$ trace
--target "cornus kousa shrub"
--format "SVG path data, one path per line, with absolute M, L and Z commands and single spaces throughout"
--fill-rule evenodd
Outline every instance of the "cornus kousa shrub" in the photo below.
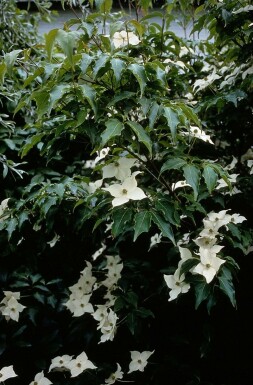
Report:
M 130 13 L 111 12 L 112 1 L 95 1 L 95 10 L 79 2 L 84 14 L 66 22 L 63 29 L 52 29 L 35 45 L 3 55 L 0 66 L 4 105 L 7 109 L 1 123 L 1 140 L 4 156 L 0 158 L 3 169 L 0 214 L 1 268 L 0 331 L 0 383 L 10 378 L 9 383 L 96 385 L 130 382 L 159 385 L 164 384 L 164 375 L 168 384 L 219 384 L 222 380 L 206 369 L 210 339 L 209 318 L 220 305 L 236 308 L 236 283 L 241 261 L 250 251 L 251 239 L 247 211 L 236 210 L 235 197 L 243 193 L 238 158 L 228 153 L 223 157 L 219 147 L 224 140 L 214 128 L 214 117 L 208 118 L 201 95 L 222 77 L 215 64 L 211 65 L 211 44 L 181 39 L 169 30 L 175 11 L 188 9 L 183 1 L 169 3 L 152 13 L 146 1 L 129 2 Z M 203 17 L 204 4 L 195 10 L 196 4 L 189 2 L 200 24 Z M 246 157 L 248 181 L 252 172 L 251 158 Z M 198 66 L 204 52 L 207 67 Z M 74 16 L 77 2 L 69 1 Z M 213 2 L 205 4 L 215 13 Z M 227 382 L 225 370 L 222 378 Z

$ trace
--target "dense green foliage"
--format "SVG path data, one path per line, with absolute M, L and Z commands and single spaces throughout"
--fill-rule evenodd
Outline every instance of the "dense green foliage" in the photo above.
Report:
M 201 3 L 183 0 L 168 1 L 161 9 L 150 9 L 150 1 L 129 2 L 134 12 L 126 16 L 123 12 L 111 13 L 111 0 L 99 0 L 94 2 L 92 13 L 84 1 L 79 1 L 84 17 L 70 19 L 62 29 L 53 29 L 39 42 L 27 27 L 28 14 L 18 10 L 13 2 L 2 4 L 0 10 L 8 18 L 14 12 L 20 23 L 14 35 L 12 21 L 7 21 L 9 41 L 1 41 L 3 52 L 0 64 L 1 97 L 0 124 L 0 203 L 1 284 L 0 311 L 0 368 L 12 365 L 18 377 L 7 380 L 11 383 L 95 385 L 114 383 L 117 379 L 109 376 L 120 365 L 124 374 L 118 374 L 118 380 L 153 385 L 169 384 L 178 385 L 239 385 L 252 383 L 247 378 L 250 368 L 249 358 L 234 358 L 229 339 L 235 338 L 237 315 L 245 316 L 249 288 L 247 279 L 252 241 L 252 175 L 253 171 L 252 134 L 252 89 L 253 79 L 252 46 L 253 29 L 252 18 L 253 7 L 248 1 L 210 0 Z M 186 37 L 180 38 L 169 29 L 175 20 L 183 27 Z M 245 321 L 245 332 L 241 326 L 242 351 L 248 345 L 249 321 Z M 66 356 L 71 363 L 50 368 L 53 358 Z M 206 40 L 198 40 L 197 35 L 204 29 L 209 36 Z M 83 352 L 89 357 L 81 363 L 73 360 Z M 143 352 L 142 362 L 134 359 L 133 351 Z M 34 378 L 41 371 L 50 380 Z M 78 2 L 68 1 L 69 7 L 76 6 Z M 186 36 L 193 22 L 193 34 Z

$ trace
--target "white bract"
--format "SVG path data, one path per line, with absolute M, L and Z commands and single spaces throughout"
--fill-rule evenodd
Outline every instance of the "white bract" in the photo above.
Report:
M 158 233 L 154 234 L 152 237 L 151 235 L 150 241 L 150 245 L 149 250 L 154 246 L 157 244 L 161 243 L 162 235 L 162 233 L 159 234 Z
M 79 375 L 84 371 L 88 369 L 96 369 L 96 366 L 90 361 L 89 361 L 87 356 L 85 352 L 82 352 L 81 354 L 76 357 L 76 358 L 71 360 L 68 365 L 68 367 L 71 373 L 71 377 L 75 377 Z
M 145 351 L 141 352 L 137 351 L 131 351 L 131 361 L 129 365 L 129 369 L 128 373 L 130 373 L 134 371 L 138 371 L 138 370 L 142 372 L 144 371 L 144 369 L 148 362 L 147 361 L 149 358 L 154 352 L 155 351 Z
M 136 173 L 133 173 L 130 177 L 126 178 L 122 184 L 115 184 L 103 189 L 104 190 L 109 192 L 114 198 L 112 202 L 113 207 L 119 206 L 123 204 L 128 202 L 130 200 L 141 200 L 147 197 L 143 191 L 138 187 L 137 186 L 137 182 L 135 178 Z
M 179 181 L 175 183 L 173 183 L 171 187 L 173 191 L 178 188 L 182 188 L 187 186 L 191 186 L 184 180 L 180 181 Z
M 5 199 L 0 203 L 0 221 L 2 221 L 7 218 L 8 218 L 9 215 L 7 214 L 4 215 L 4 213 L 8 208 L 8 204 L 9 198 Z
M 132 167 L 136 164 L 136 160 L 132 158 L 121 157 L 116 161 L 103 167 L 102 169 L 103 175 L 103 179 L 107 178 L 111 178 L 115 177 L 117 179 L 121 181 L 124 181 L 127 177 L 131 176 L 131 167 Z
M 185 279 L 185 275 L 183 274 L 182 273 L 180 277 L 180 269 L 177 269 L 174 275 L 164 275 L 165 283 L 166 281 L 167 286 L 171 289 L 169 293 L 170 296 L 169 301 L 171 301 L 177 298 L 180 293 L 184 293 L 188 292 L 190 288 L 190 284 L 189 284 L 184 281 Z
M 124 31 L 116 32 L 114 33 L 113 38 L 113 43 L 116 49 L 117 48 L 130 44 L 128 45 L 138 45 L 140 42 L 139 38 L 132 32 L 122 30 Z
M 18 375 L 14 372 L 13 365 L 10 366 L 4 367 L 0 370 L 0 382 L 3 382 L 10 378 L 15 377 Z
M 52 384 L 52 382 L 44 376 L 43 370 L 42 372 L 37 373 L 35 376 L 34 381 L 31 382 L 30 385 L 48 385 Z
M 196 273 L 204 276 L 206 280 L 207 283 L 210 283 L 213 279 L 219 270 L 221 265 L 225 263 L 226 261 L 216 256 L 217 252 L 224 246 L 219 246 L 217 245 L 210 249 L 200 247 L 199 253 L 200 257 L 200 263 L 193 268 L 193 273 Z M 213 248 L 216 247 L 215 249 Z

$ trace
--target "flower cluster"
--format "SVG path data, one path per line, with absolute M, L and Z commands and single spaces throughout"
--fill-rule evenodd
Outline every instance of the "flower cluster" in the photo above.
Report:
M 226 227 L 230 223 L 238 224 L 243 222 L 246 218 L 237 214 L 233 214 L 231 215 L 226 212 L 229 210 L 223 210 L 217 213 L 211 211 L 203 221 L 204 227 L 194 242 L 200 249 L 193 254 L 188 248 L 178 246 L 181 258 L 178 267 L 173 275 L 164 275 L 165 281 L 170 290 L 170 296 L 169 301 L 176 299 L 179 294 L 188 292 L 190 288 L 190 284 L 185 281 L 185 274 L 181 273 L 181 268 L 184 262 L 190 259 L 196 259 L 196 265 L 190 269 L 190 273 L 202 275 L 205 279 L 208 285 L 218 273 L 220 268 L 226 261 L 218 256 L 219 253 L 224 246 L 218 245 L 217 242 L 220 236 L 219 231 L 221 227 Z
M 15 321 L 19 321 L 19 315 L 23 310 L 26 307 L 21 304 L 17 301 L 20 299 L 20 292 L 16 292 L 6 291 L 3 292 L 5 296 L 1 302 L 0 303 L 0 311 L 7 321 L 11 319 Z

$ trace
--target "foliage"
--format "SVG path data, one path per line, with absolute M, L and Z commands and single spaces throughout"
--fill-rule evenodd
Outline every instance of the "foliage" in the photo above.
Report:
M 163 384 L 165 374 L 168 384 L 218 384 L 234 381 L 223 373 L 222 379 L 205 370 L 211 331 L 207 321 L 219 306 L 236 306 L 235 284 L 242 260 L 249 253 L 252 240 L 252 225 L 248 213 L 252 180 L 252 153 L 248 146 L 252 133 L 252 27 L 250 20 L 252 9 L 247 1 L 238 2 L 209 0 L 198 6 L 192 2 L 170 1 L 159 10 L 149 11 L 150 1 L 131 2 L 136 18 L 128 17 L 122 12 L 111 12 L 112 1 L 95 1 L 93 12 L 84 12 L 82 18 L 69 20 L 62 29 L 54 29 L 45 35 L 44 41 L 35 43 L 34 36 L 26 39 L 26 46 L 10 46 L 10 52 L 4 52 L 0 65 L 2 106 L 0 128 L 2 184 L 0 213 L 1 271 L 1 367 L 12 365 L 18 377 L 10 381 L 54 383 L 79 384 L 113 384 L 116 380 L 133 381 L 139 384 Z M 194 16 L 194 33 L 207 29 L 213 42 L 177 37 L 170 29 L 171 22 L 178 19 L 185 31 L 190 21 L 189 9 Z M 10 378 L 14 376 L 12 368 L 8 370 Z M 238 129 L 238 113 L 242 118 Z

